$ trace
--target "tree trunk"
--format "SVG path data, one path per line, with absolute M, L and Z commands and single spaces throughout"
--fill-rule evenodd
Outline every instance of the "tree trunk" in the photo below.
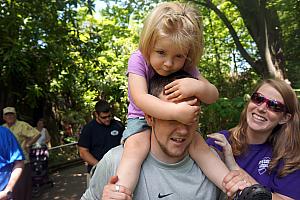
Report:
M 230 0 L 237 8 L 241 15 L 246 26 L 256 45 L 257 49 L 258 55 L 254 57 L 249 54 L 243 46 L 240 41 L 237 33 L 225 15 L 225 14 L 220 11 L 217 6 L 213 4 L 210 0 L 204 1 L 195 0 L 194 3 L 201 5 L 213 10 L 220 18 L 228 29 L 241 55 L 257 73 L 264 78 L 276 77 L 282 79 L 286 78 L 286 77 L 282 44 L 282 36 L 281 36 L 279 19 L 276 11 L 268 9 L 266 6 L 266 0 Z

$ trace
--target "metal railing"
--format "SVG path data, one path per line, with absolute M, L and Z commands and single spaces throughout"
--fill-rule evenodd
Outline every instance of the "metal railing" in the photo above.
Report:
M 60 148 L 63 148 L 68 146 L 77 145 L 78 142 L 72 142 L 74 143 L 70 143 L 57 146 L 49 148 L 49 151 Z
M 55 171 L 62 168 L 67 168 L 65 167 L 81 164 L 83 163 L 83 160 L 80 158 L 79 153 L 77 147 L 77 142 L 71 142 L 73 143 L 69 143 L 57 146 L 52 147 L 48 149 L 49 151 L 49 159 L 48 164 L 50 172 L 51 171 Z

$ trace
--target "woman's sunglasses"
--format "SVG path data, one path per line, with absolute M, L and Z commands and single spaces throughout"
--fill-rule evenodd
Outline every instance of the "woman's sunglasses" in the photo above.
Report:
M 286 106 L 282 103 L 275 100 L 269 99 L 262 95 L 262 94 L 256 92 L 254 93 L 253 93 L 251 97 L 251 101 L 257 105 L 262 105 L 260 104 L 266 103 L 268 109 L 275 112 L 285 112 L 286 110 Z

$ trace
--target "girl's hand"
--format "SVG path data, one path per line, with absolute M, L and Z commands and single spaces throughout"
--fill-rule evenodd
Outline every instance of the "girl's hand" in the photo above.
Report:
M 223 134 L 218 133 L 215 133 L 207 135 L 207 137 L 215 139 L 215 143 L 223 148 L 223 152 L 225 160 L 225 163 L 230 170 L 238 170 L 239 168 L 239 167 L 235 160 L 233 155 L 231 146 L 226 138 Z
M 132 195 L 131 191 L 123 186 L 118 185 L 114 184 L 118 181 L 118 177 L 116 176 L 112 176 L 109 181 L 107 185 L 104 187 L 102 196 L 102 200 L 116 199 L 117 200 L 132 200 Z
M 197 91 L 199 88 L 199 82 L 197 79 L 191 78 L 183 78 L 174 81 L 165 86 L 165 94 L 167 95 L 167 99 L 172 101 L 174 102 L 182 100 L 189 97 L 192 97 L 197 95 Z
M 200 106 L 197 105 L 198 100 L 195 98 L 190 100 L 189 100 L 174 104 L 174 119 L 177 121 L 187 125 L 190 125 L 198 121 L 200 109 Z

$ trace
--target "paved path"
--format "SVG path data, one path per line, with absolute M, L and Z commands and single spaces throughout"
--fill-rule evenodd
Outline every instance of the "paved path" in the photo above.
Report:
M 70 167 L 63 170 L 58 171 L 50 175 L 54 183 L 54 187 L 46 186 L 42 186 L 44 187 L 40 190 L 42 194 L 38 197 L 32 198 L 35 200 L 79 200 L 86 188 L 86 176 L 85 174 L 86 170 L 85 166 L 82 164 L 74 167 Z

